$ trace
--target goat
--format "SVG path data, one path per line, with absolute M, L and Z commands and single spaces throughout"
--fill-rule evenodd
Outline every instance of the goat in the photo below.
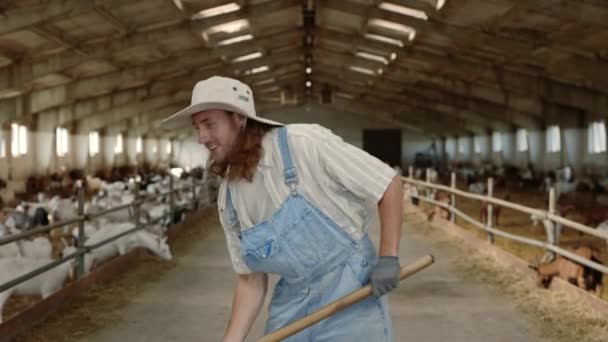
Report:
M 554 261 L 535 265 L 529 265 L 529 267 L 537 272 L 537 283 L 539 287 L 548 288 L 554 276 L 559 277 L 582 289 L 589 291 L 593 290 L 598 297 L 601 297 L 603 281 L 601 272 L 596 271 L 588 267 L 579 264 L 562 256 L 558 256 Z M 600 263 L 599 258 L 599 253 L 588 246 L 582 246 L 570 251 L 579 256 L 585 259 Z
M 451 214 L 449 210 L 439 206 L 435 205 L 433 209 L 428 213 L 427 218 L 428 222 L 432 221 L 435 215 L 443 219 L 448 220 L 451 218 Z M 451 201 L 450 195 L 447 192 L 439 190 L 433 196 L 436 201 L 450 205 Z
M 489 203 L 484 201 L 483 201 L 480 210 L 480 222 L 485 223 L 487 222 L 489 207 Z M 501 206 L 495 205 L 492 208 L 493 224 L 497 226 L 499 223 L 499 219 L 501 211 Z M 510 200 L 510 195 L 508 194 L 504 196 L 503 200 L 508 201 Z
M 13 242 L 0 246 L 0 259 L 10 257 L 22 257 L 23 255 L 21 249 L 17 243 L 18 242 Z
M 44 237 L 38 237 L 32 240 L 25 240 L 14 242 L 1 246 L 0 247 L 0 257 L 23 257 L 33 259 L 48 259 L 52 257 L 52 245 L 48 238 Z
M 170 208 L 168 204 L 162 204 L 144 203 L 141 208 L 144 218 L 143 216 L 144 221 L 149 222 L 156 220 L 165 215 L 167 216 L 163 219 L 159 222 L 164 226 L 168 225 L 172 221 L 168 214 L 170 212 Z
M 4 210 L 0 210 L 0 238 L 10 234 L 17 233 L 17 231 L 7 222 L 9 218 L 9 212 Z
M 480 182 L 472 182 L 472 183 L 468 185 L 468 188 L 469 192 L 477 194 L 484 194 L 486 191 L 486 186 L 484 182 L 478 181 Z
M 111 258 L 117 255 L 122 255 L 126 254 L 127 250 L 128 236 L 123 236 L 121 238 L 92 250 L 90 254 L 85 256 L 85 273 L 89 272 L 94 263 L 98 262 L 102 262 Z M 93 233 L 86 242 L 86 245 L 93 245 L 111 237 L 122 233 L 130 229 L 134 228 L 134 225 L 129 223 L 115 224 L 108 225 L 108 226 Z
M 44 299 L 48 297 L 61 288 L 66 280 L 72 278 L 72 262 L 66 262 L 37 276 L 0 293 L 0 324 L 2 321 L 2 310 L 6 301 L 13 293 L 21 295 L 39 295 Z M 5 283 L 26 273 L 41 267 L 53 261 L 52 259 L 7 258 L 2 258 L 0 261 L 0 283 Z
M 144 247 L 165 260 L 170 260 L 172 256 L 165 237 L 161 237 L 146 231 L 138 231 L 122 237 L 112 242 L 92 250 L 90 254 L 85 255 L 85 273 L 89 272 L 93 265 L 107 260 L 118 255 L 124 255 L 129 251 L 136 247 Z M 133 224 L 114 224 L 107 227 L 96 232 L 86 241 L 86 245 L 92 245 L 133 228 Z M 67 255 L 66 250 L 73 251 L 73 249 L 65 248 L 64 255 Z

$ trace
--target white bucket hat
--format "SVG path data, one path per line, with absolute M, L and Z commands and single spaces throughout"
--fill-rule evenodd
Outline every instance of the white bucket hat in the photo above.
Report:
M 256 121 L 271 125 L 283 126 L 285 124 L 263 118 L 257 116 L 254 104 L 253 93 L 249 86 L 235 79 L 218 76 L 214 76 L 205 80 L 199 81 L 194 87 L 192 92 L 191 105 L 170 116 L 162 121 L 161 125 L 166 128 L 171 129 L 179 128 L 192 125 L 191 116 L 199 112 L 212 109 L 219 109 L 237 113 Z

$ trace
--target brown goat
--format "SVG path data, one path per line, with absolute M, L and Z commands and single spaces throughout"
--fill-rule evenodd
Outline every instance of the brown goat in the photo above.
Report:
M 446 209 L 439 206 L 435 205 L 432 210 L 428 213 L 427 218 L 428 222 L 432 221 L 435 215 L 443 219 L 448 220 L 451 218 L 451 214 L 449 210 Z M 448 205 L 451 204 L 451 200 L 450 196 L 447 192 L 443 191 L 437 191 L 434 196 L 434 198 L 436 201 L 444 203 Z
M 554 276 L 556 276 L 563 279 L 580 288 L 589 291 L 594 291 L 597 296 L 601 298 L 602 290 L 602 273 L 577 263 L 562 256 L 558 256 L 554 261 L 538 265 L 530 265 L 531 268 L 537 271 L 537 284 L 541 287 L 548 288 Z M 600 263 L 599 258 L 599 253 L 588 246 L 582 246 L 570 251 L 579 256 L 585 259 Z
M 488 204 L 490 203 L 483 201 L 480 210 L 480 222 L 485 224 L 487 220 L 488 214 Z M 501 206 L 494 205 L 492 208 L 493 225 L 498 225 L 499 223 L 499 219 L 501 210 Z M 503 199 L 506 201 L 510 201 L 510 197 L 507 193 Z

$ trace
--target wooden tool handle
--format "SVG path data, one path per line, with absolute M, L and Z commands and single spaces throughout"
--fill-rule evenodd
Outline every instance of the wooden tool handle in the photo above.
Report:
M 333 302 L 313 313 L 291 323 L 261 338 L 258 342 L 272 342 L 279 341 L 293 335 L 302 330 L 340 311 L 350 306 L 363 300 L 367 297 L 372 294 L 372 290 L 371 285 L 367 285 Z M 431 255 L 427 255 L 414 262 L 401 268 L 400 275 L 400 280 L 402 280 L 434 263 L 434 257 Z

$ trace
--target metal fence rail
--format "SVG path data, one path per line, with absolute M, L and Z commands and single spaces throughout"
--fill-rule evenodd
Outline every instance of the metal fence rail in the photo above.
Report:
M 546 249 L 552 252 L 566 257 L 608 275 L 608 267 L 596 262 L 581 257 L 569 251 L 557 246 L 555 242 L 551 243 L 528 238 L 514 234 L 508 233 L 492 227 L 492 204 L 537 216 L 541 220 L 550 220 L 553 224 L 558 223 L 582 232 L 608 241 L 608 237 L 595 229 L 573 221 L 564 218 L 554 213 L 555 203 L 554 192 L 551 188 L 550 197 L 550 210 L 544 210 L 532 208 L 488 196 L 475 194 L 456 189 L 455 172 L 451 176 L 451 187 L 430 182 L 427 171 L 427 181 L 416 180 L 410 177 L 402 177 L 403 182 L 420 187 L 427 190 L 426 196 L 420 196 L 407 195 L 431 204 L 439 206 L 451 212 L 452 222 L 456 216 L 460 217 L 474 226 L 488 232 L 490 238 L 490 242 L 493 242 L 493 235 L 500 236 L 515 241 L 529 245 Z M 487 217 L 487 224 L 483 224 L 456 208 L 455 195 L 486 202 L 487 202 L 489 211 Z M 451 194 L 451 206 L 443 202 L 439 202 L 431 198 L 430 193 L 431 189 L 444 191 Z M 489 193 L 491 194 L 492 184 L 492 179 L 490 178 L 488 184 Z M 411 167 L 408 175 L 413 175 Z
M 170 179 L 169 183 L 170 187 L 169 191 L 161 193 L 162 196 L 169 195 L 170 209 L 161 216 L 151 221 L 141 224 L 139 214 L 139 206 L 147 201 L 140 198 L 139 183 L 136 184 L 135 193 L 135 198 L 132 202 L 104 210 L 98 213 L 88 215 L 84 213 L 84 189 L 80 183 L 78 186 L 78 205 L 79 215 L 75 218 L 55 223 L 51 225 L 30 230 L 0 239 L 0 246 L 21 240 L 42 233 L 46 233 L 52 230 L 68 225 L 79 223 L 77 241 L 77 248 L 76 252 L 69 254 L 24 274 L 5 283 L 0 285 L 0 293 L 20 284 L 64 263 L 69 262 L 76 258 L 77 274 L 79 278 L 84 276 L 84 255 L 93 250 L 99 248 L 116 240 L 164 220 L 168 217 L 173 218 L 173 214 L 176 209 L 186 209 L 191 206 L 192 211 L 197 209 L 197 185 L 202 185 L 193 178 L 192 185 L 176 189 L 173 186 L 173 176 L 170 175 Z M 135 208 L 135 225 L 133 228 L 110 237 L 93 245 L 84 245 L 84 223 L 91 220 L 108 214 L 109 213 L 131 207 Z M 188 190 L 191 188 L 193 196 L 189 204 L 175 207 L 174 195 L 177 191 Z

